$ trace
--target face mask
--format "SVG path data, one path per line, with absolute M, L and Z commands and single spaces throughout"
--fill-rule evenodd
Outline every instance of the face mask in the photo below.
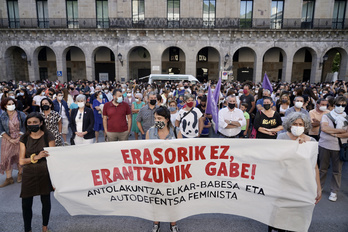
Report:
M 125 92 L 125 89 L 122 89 L 122 92 Z
M 157 101 L 158 100 L 150 100 L 150 104 L 153 105 L 155 105 Z
M 56 98 L 59 100 L 60 101 L 64 98 L 61 96 Z
M 15 96 L 9 96 L 9 98 L 14 99 L 15 99 Z
M 117 99 L 117 103 L 122 103 L 123 102 L 123 98 L 122 97 L 118 97 Z
M 327 110 L 327 106 L 320 106 L 319 109 L 321 111 L 326 111 Z
M 336 105 L 334 109 L 336 113 L 341 114 L 344 112 L 345 108 L 346 107 L 341 106 L 337 107 Z
M 187 105 L 187 106 L 191 108 L 193 107 L 194 103 L 195 102 L 190 102 L 185 104 Z
M 105 85 L 102 85 L 103 90 L 105 87 Z
M 140 91 L 136 91 L 136 93 L 140 93 Z
M 293 95 L 296 95 L 296 92 L 293 92 Z
M 24 93 L 20 92 L 19 94 L 20 96 L 24 96 Z
M 50 109 L 50 106 L 48 105 L 44 105 L 40 108 L 44 111 L 46 111 Z
M 183 88 L 185 87 L 180 87 L 181 90 L 185 89 Z
M 79 108 L 83 108 L 85 105 L 85 103 L 83 102 L 78 102 L 77 104 Z
M 131 97 L 132 96 L 130 92 L 129 94 L 128 92 L 127 97 Z
M 172 113 L 173 112 L 176 110 L 176 107 L 169 107 L 169 109 Z
M 182 100 L 178 100 L 178 103 L 181 104 L 182 102 Z
M 99 96 L 100 99 L 103 99 L 103 95 L 101 93 Z
M 289 101 L 285 100 L 282 100 L 282 103 L 287 103 Z
M 40 129 L 40 125 L 27 125 L 27 129 L 32 132 L 38 132 Z
M 7 105 L 7 107 L 6 107 L 8 111 L 14 111 L 16 107 L 14 106 L 16 105 Z
M 155 127 L 159 129 L 163 129 L 165 126 L 165 122 L 161 121 L 155 121 Z
M 265 110 L 269 110 L 271 108 L 271 104 L 264 104 L 264 108 Z
M 45 92 L 43 92 L 42 91 L 41 96 L 44 96 L 45 94 Z
M 295 136 L 297 137 L 304 133 L 304 127 L 298 126 L 292 126 L 291 129 L 291 133 Z
M 231 109 L 234 109 L 235 108 L 235 104 L 231 103 L 228 103 L 228 107 Z
M 295 107 L 298 108 L 302 108 L 303 104 L 303 102 L 295 102 Z
M 137 102 L 139 102 L 139 99 L 137 98 L 134 100 Z
M 243 92 L 245 94 L 249 93 L 248 92 L 248 90 L 244 89 Z
M 108 94 L 109 90 L 104 90 L 106 94 L 107 92 Z

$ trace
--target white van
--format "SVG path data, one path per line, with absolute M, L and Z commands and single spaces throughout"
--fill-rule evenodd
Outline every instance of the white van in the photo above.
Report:
M 148 76 L 144 76 L 146 77 L 139 78 L 139 80 L 147 80 L 148 78 L 148 83 L 151 84 L 155 81 L 188 81 L 194 83 L 200 82 L 195 77 L 191 75 L 179 74 L 151 74 Z

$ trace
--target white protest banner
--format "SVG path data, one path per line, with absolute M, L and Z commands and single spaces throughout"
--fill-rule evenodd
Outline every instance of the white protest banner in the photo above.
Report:
M 178 139 L 176 140 L 153 140 L 100 143 L 89 145 L 49 148 L 48 166 L 52 183 L 55 188 L 55 197 L 67 210 L 72 215 L 118 215 L 138 217 L 154 221 L 177 221 L 188 216 L 207 213 L 220 213 L 244 216 L 278 228 L 294 231 L 307 231 L 310 225 L 316 194 L 315 169 L 317 154 L 317 142 L 309 142 L 300 145 L 297 141 L 248 139 Z

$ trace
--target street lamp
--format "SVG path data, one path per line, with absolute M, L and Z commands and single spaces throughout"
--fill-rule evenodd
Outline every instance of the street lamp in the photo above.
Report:
M 229 59 L 229 57 L 228 53 L 227 53 L 224 58 L 224 65 L 225 67 Z
M 121 65 L 122 67 L 123 65 L 123 60 L 122 55 L 120 52 L 118 55 L 118 60 L 120 61 Z
M 324 62 L 328 60 L 328 56 L 326 53 L 323 57 L 321 62 L 319 64 L 321 69 L 322 65 L 323 67 Z

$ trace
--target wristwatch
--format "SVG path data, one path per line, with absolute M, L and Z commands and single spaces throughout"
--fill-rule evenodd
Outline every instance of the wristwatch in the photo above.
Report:
M 229 125 L 231 125 L 232 121 L 233 120 L 229 120 Z

